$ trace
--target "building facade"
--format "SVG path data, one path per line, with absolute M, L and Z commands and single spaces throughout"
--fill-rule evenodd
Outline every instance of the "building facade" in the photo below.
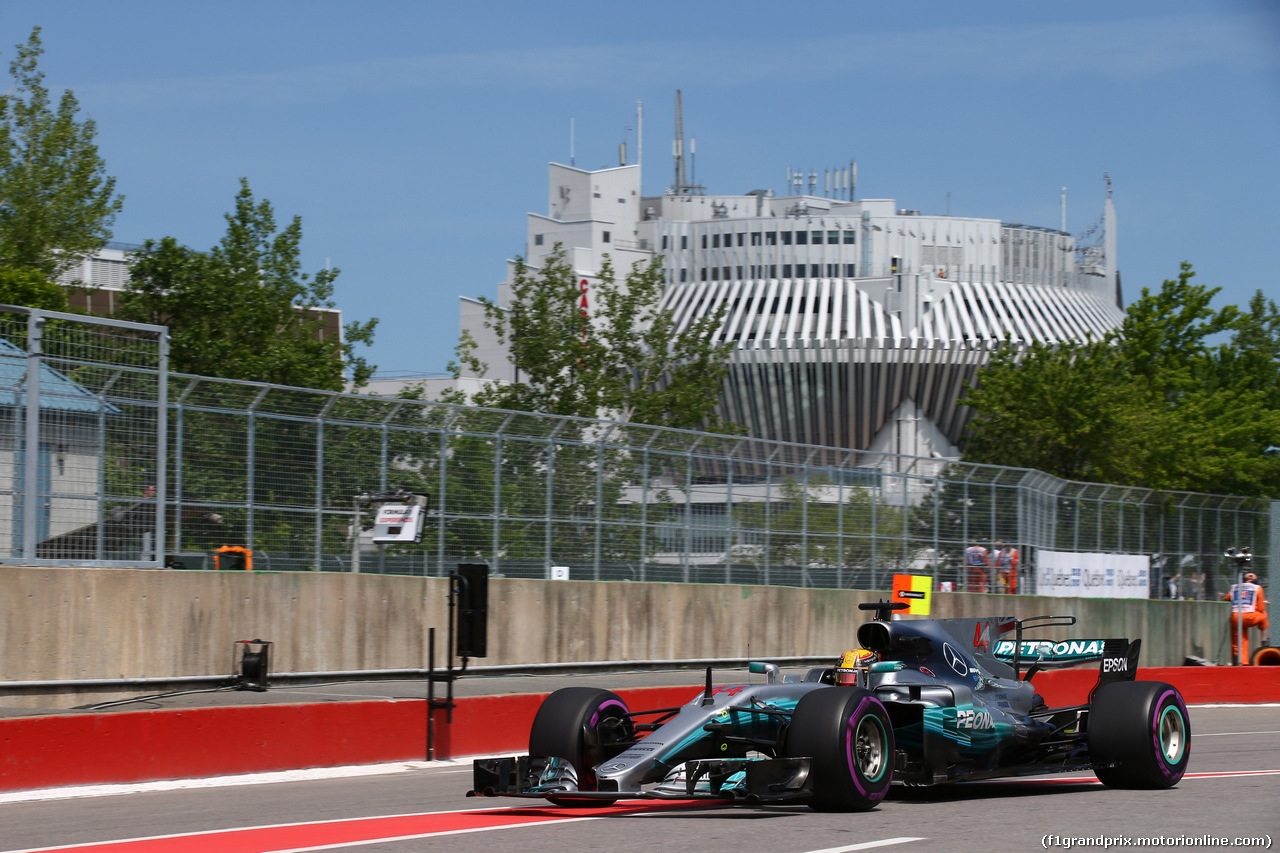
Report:
M 716 339 L 732 345 L 730 370 L 718 408 L 721 417 L 746 426 L 751 436 L 806 444 L 932 457 L 955 457 L 969 413 L 956 400 L 996 348 L 1101 337 L 1124 319 L 1115 264 L 1115 218 L 1109 190 L 1096 241 L 1087 247 L 1062 230 L 978 218 L 924 215 L 887 199 L 855 199 L 853 187 L 817 195 L 812 172 L 807 195 L 798 179 L 790 196 L 759 189 L 740 195 L 711 195 L 684 183 L 678 162 L 676 183 L 661 196 L 642 197 L 638 164 L 594 171 L 551 163 L 547 214 L 528 214 L 525 259 L 534 269 L 559 244 L 576 273 L 591 283 L 607 253 L 618 271 L 659 260 L 666 276 L 664 304 L 684 326 L 704 316 L 722 316 Z M 488 378 L 509 381 L 513 376 L 503 348 L 484 330 L 482 305 L 463 298 L 461 324 L 479 343 L 479 358 L 491 366 Z M 500 306 L 508 302 L 510 275 L 497 294 Z

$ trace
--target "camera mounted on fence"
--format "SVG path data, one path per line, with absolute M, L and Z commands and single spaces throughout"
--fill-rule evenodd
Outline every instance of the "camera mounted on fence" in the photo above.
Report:
M 1238 567 L 1244 567 L 1250 564 L 1253 557 L 1250 546 L 1244 546 L 1239 548 L 1233 547 L 1228 547 L 1224 553 L 1225 557 L 1234 561 Z

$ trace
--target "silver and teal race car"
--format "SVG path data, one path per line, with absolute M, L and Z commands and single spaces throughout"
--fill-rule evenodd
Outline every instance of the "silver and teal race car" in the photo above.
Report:
M 803 802 L 818 810 L 868 810 L 884 798 L 891 784 L 926 785 L 998 777 L 1092 770 L 1105 785 L 1121 788 L 1168 788 L 1181 780 L 1189 761 L 1191 726 L 1184 700 L 1171 684 L 1135 680 L 1140 641 L 1091 639 L 1056 642 L 1023 639 L 1026 630 L 1074 625 L 1074 617 L 890 620 L 891 611 L 906 605 L 882 603 L 861 606 L 877 613 L 856 632 L 861 649 L 846 654 L 841 666 L 785 678 L 774 663 L 751 663 L 751 672 L 765 675 L 765 683 L 713 686 L 709 668 L 704 691 L 683 707 L 636 711 L 611 691 L 582 687 L 563 688 L 544 699 L 532 725 L 528 755 L 474 761 L 472 795 L 543 798 L 559 805 L 594 806 L 635 798 L 670 799 L 706 798 L 753 803 Z M 1097 663 L 1099 677 L 1085 704 L 1049 709 L 1035 689 L 1034 675 L 1045 668 Z

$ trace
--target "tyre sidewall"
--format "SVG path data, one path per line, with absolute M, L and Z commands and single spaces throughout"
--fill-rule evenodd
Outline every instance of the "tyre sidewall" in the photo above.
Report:
M 1189 761 L 1191 728 L 1190 718 L 1184 701 L 1177 689 L 1168 684 L 1159 682 L 1121 682 L 1103 687 L 1096 695 L 1090 712 L 1089 727 L 1090 759 L 1097 763 L 1117 763 L 1117 767 L 1098 769 L 1098 776 L 1104 783 L 1114 787 L 1149 788 L 1171 787 L 1183 777 Z M 1180 754 L 1172 761 L 1166 755 L 1161 742 L 1161 726 L 1172 714 L 1181 722 L 1182 738 Z
M 592 755 L 587 739 L 587 730 L 596 730 L 602 720 L 611 717 L 626 717 L 629 712 L 625 702 L 614 692 L 595 688 L 571 687 L 556 691 L 547 697 L 539 708 L 530 731 L 529 750 L 530 755 L 551 756 L 567 759 L 574 766 L 581 790 L 595 790 L 596 781 L 594 767 L 622 750 L 600 752 L 597 748 Z
M 884 798 L 891 784 L 894 755 L 894 736 L 887 712 L 881 702 L 870 692 L 857 687 L 832 687 L 813 691 L 802 697 L 793 714 L 787 738 L 786 752 L 789 756 L 810 758 L 814 799 L 812 805 L 821 810 L 869 810 Z M 857 746 L 859 734 L 869 734 L 879 743 L 880 765 L 871 778 L 864 771 L 858 758 Z

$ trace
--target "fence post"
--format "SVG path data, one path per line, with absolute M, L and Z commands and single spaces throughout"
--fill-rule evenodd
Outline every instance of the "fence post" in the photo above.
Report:
M 40 376 L 42 357 L 42 337 L 45 320 L 40 311 L 32 310 L 28 317 L 28 332 L 26 378 L 25 434 L 23 445 L 23 495 L 22 556 L 28 560 L 35 560 L 37 553 L 39 509 L 40 387 Z

